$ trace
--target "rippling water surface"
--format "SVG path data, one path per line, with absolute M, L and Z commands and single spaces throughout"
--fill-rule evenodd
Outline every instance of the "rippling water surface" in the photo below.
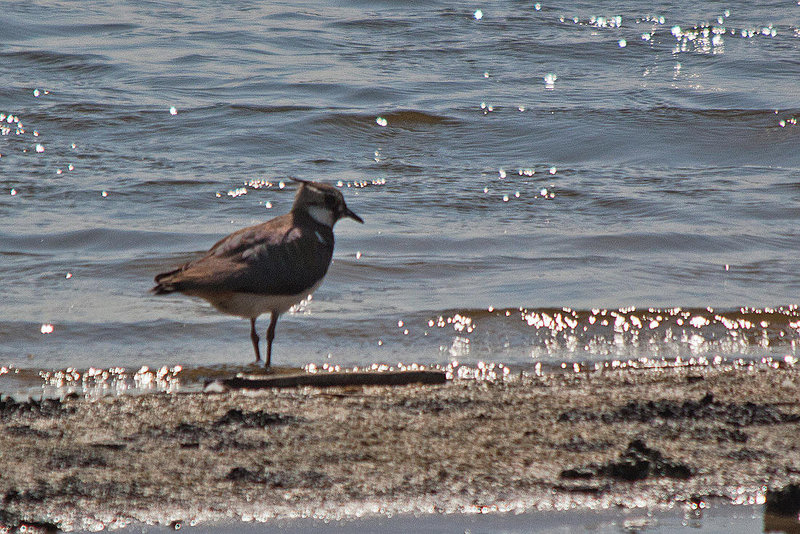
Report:
M 800 7 L 796 2 L 617 2 L 250 2 L 36 2 L 7 0 L 0 15 L 0 370 L 0 391 L 36 386 L 67 368 L 134 374 L 143 366 L 170 370 L 246 368 L 252 357 L 246 321 L 220 315 L 201 302 L 178 296 L 159 299 L 147 294 L 154 274 L 194 257 L 227 233 L 288 211 L 294 190 L 288 175 L 336 183 L 366 224 L 339 223 L 334 264 L 311 302 L 279 322 L 274 355 L 278 365 L 466 364 L 501 363 L 530 371 L 542 365 L 604 365 L 609 362 L 774 360 L 793 363 L 799 352 L 800 214 Z

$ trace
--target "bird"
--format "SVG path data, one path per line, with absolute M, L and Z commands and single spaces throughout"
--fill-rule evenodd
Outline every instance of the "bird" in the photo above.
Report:
M 291 179 L 299 185 L 291 210 L 264 223 L 241 229 L 221 239 L 202 256 L 175 269 L 157 275 L 151 292 L 156 295 L 179 293 L 204 299 L 220 312 L 250 320 L 250 337 L 255 354 L 255 363 L 260 363 L 259 337 L 256 331 L 256 321 L 259 316 L 269 312 L 271 316 L 266 335 L 267 345 L 265 368 L 270 369 L 272 348 L 278 317 L 311 294 L 319 287 L 331 263 L 334 246 L 333 225 L 342 218 L 349 218 L 363 224 L 364 220 L 348 208 L 340 190 L 328 184 L 296 178 Z

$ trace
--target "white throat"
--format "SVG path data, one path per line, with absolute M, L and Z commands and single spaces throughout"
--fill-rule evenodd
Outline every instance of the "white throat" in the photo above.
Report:
M 321 224 L 332 228 L 335 222 L 334 214 L 331 210 L 318 206 L 309 206 L 307 211 L 312 219 Z

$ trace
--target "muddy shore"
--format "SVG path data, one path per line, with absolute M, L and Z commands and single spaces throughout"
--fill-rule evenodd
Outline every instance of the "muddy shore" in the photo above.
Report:
M 33 523 L 65 529 L 116 528 L 135 522 L 169 524 L 231 519 L 258 520 L 300 517 L 338 518 L 401 513 L 554 510 L 568 507 L 665 506 L 717 497 L 736 503 L 761 503 L 767 490 L 800 483 L 800 369 L 765 366 L 689 367 L 514 377 L 499 381 L 454 380 L 443 385 L 311 387 L 218 393 L 182 393 L 20 402 L 0 398 L 0 524 L 9 527 Z

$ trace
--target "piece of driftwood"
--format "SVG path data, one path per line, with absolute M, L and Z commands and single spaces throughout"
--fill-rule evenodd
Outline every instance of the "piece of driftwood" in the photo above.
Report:
M 303 373 L 287 375 L 265 376 L 240 376 L 216 380 L 205 385 L 205 391 L 210 392 L 238 389 L 287 388 L 291 387 L 308 386 L 318 387 L 387 385 L 394 386 L 417 384 L 444 384 L 447 380 L 446 373 L 438 370 L 412 370 L 414 371 L 362 372 L 337 372 Z

